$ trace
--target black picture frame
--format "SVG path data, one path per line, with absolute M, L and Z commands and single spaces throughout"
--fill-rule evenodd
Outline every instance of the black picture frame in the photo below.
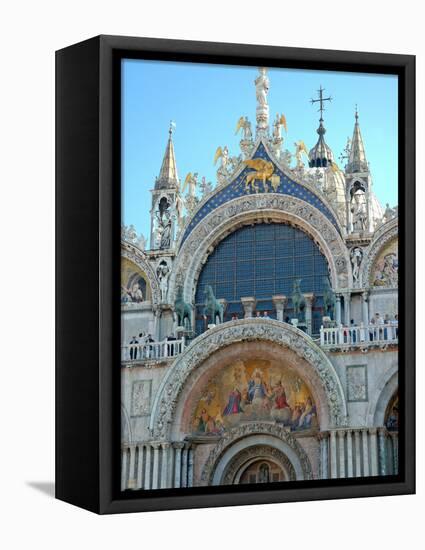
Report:
M 415 56 L 338 51 L 111 36 L 99 36 L 56 52 L 56 498 L 100 514 L 310 500 L 410 494 L 415 492 Z M 399 441 L 400 470 L 398 475 L 385 477 L 288 482 L 284 487 L 268 484 L 254 489 L 228 486 L 121 493 L 119 489 L 120 447 L 120 306 L 118 294 L 120 271 L 120 60 L 124 57 L 273 67 L 278 66 L 338 71 L 389 73 L 399 75 L 399 212 L 400 220 L 399 355 L 401 423 L 404 428 Z

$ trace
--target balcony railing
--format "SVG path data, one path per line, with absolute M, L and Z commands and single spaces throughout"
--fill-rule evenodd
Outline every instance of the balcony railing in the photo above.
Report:
M 398 324 L 394 323 L 390 324 L 375 324 L 364 326 L 365 325 L 347 327 L 343 326 L 332 328 L 325 328 L 322 326 L 320 330 L 320 346 L 326 349 L 347 348 L 365 348 L 377 346 L 382 347 L 388 345 L 393 345 L 398 344 Z
M 145 342 L 125 345 L 121 347 L 121 361 L 133 363 L 138 362 L 161 360 L 174 357 L 182 353 L 185 347 L 185 339 L 184 338 L 177 340 L 166 340 L 158 342 Z

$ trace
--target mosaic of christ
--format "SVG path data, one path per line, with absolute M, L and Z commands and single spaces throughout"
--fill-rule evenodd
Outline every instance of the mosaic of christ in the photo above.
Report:
M 242 422 L 260 420 L 274 421 L 289 428 L 294 431 L 307 430 L 317 428 L 317 413 L 314 401 L 305 383 L 294 373 L 278 362 L 266 360 L 251 360 L 239 361 L 227 367 L 207 383 L 196 406 L 192 421 L 192 430 L 194 434 L 208 436 L 219 435 Z

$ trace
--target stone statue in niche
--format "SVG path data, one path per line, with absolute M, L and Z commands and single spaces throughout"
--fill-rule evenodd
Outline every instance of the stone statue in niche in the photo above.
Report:
M 367 217 L 365 195 L 362 190 L 358 189 L 354 194 L 351 200 L 351 210 L 353 218 L 353 231 L 365 231 L 367 227 Z
M 353 247 L 350 253 L 350 258 L 352 266 L 352 271 L 354 284 L 359 282 L 360 274 L 360 268 L 363 257 L 363 250 L 359 247 Z
M 168 287 L 168 279 L 170 270 L 166 261 L 162 260 L 157 268 L 157 274 L 159 281 L 161 293 L 161 299 L 163 303 L 167 303 L 166 302 Z

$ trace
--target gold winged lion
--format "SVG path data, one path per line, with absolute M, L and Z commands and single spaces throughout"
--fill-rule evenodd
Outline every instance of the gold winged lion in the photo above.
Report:
M 269 191 L 267 180 L 271 180 L 272 175 L 274 171 L 274 166 L 272 162 L 263 159 L 258 158 L 254 159 L 245 160 L 244 163 L 248 166 L 256 170 L 248 173 L 246 177 L 245 189 L 247 193 L 251 185 L 251 191 L 259 192 L 259 189 L 256 183 L 256 180 L 261 180 L 263 184 L 264 193 Z

